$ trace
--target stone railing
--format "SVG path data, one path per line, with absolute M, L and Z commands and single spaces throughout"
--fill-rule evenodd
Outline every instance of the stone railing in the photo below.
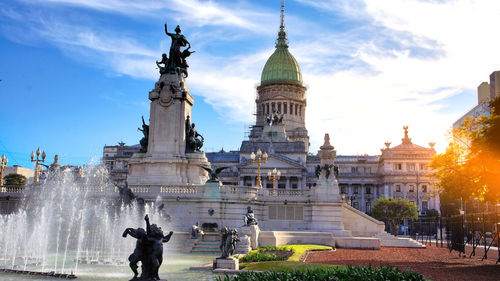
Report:
M 199 191 L 199 186 L 160 186 L 160 193 L 163 194 L 197 194 Z
M 23 193 L 25 188 L 25 186 L 21 185 L 2 185 L 4 186 L 0 186 L 0 193 Z

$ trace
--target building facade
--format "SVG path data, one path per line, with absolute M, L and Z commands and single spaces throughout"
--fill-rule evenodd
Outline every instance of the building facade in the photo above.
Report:
M 290 194 L 295 192 L 299 195 L 317 185 L 318 181 L 315 171 L 320 162 L 319 156 L 309 153 L 310 142 L 305 120 L 307 104 L 306 91 L 298 62 L 290 52 L 284 24 L 282 17 L 274 52 L 267 61 L 263 69 L 260 83 L 256 88 L 256 119 L 247 140 L 243 140 L 239 150 L 231 151 L 207 152 L 206 156 L 213 168 L 228 167 L 218 176 L 223 185 L 253 187 L 258 186 L 258 172 L 262 174 L 262 188 L 267 189 L 276 188 L 278 192 Z M 382 196 L 408 199 L 419 206 L 422 213 L 429 209 L 439 210 L 439 199 L 433 191 L 432 180 L 429 176 L 429 164 L 435 153 L 432 143 L 427 148 L 412 143 L 406 126 L 402 143 L 393 147 L 387 142 L 379 155 L 339 155 L 335 160 L 335 164 L 338 168 L 338 178 L 341 195 L 355 208 L 366 213 L 370 213 L 372 203 Z M 139 145 L 131 146 L 120 144 L 116 146 L 105 146 L 102 161 L 108 168 L 112 179 L 120 186 L 126 185 L 127 162 L 134 152 L 139 152 Z M 256 154 L 259 150 L 268 154 L 267 162 L 258 164 L 252 160 L 252 154 Z M 280 178 L 274 181 L 266 175 L 274 169 L 280 171 Z

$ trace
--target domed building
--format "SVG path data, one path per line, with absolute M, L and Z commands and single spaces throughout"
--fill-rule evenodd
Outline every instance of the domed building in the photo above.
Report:
M 275 169 L 280 171 L 280 176 L 276 183 L 278 196 L 292 196 L 297 202 L 288 201 L 287 214 L 281 214 L 277 211 L 273 213 L 274 218 L 270 218 L 278 229 L 290 229 L 291 224 L 298 229 L 306 227 L 301 224 L 307 214 L 306 207 L 299 207 L 299 202 L 308 201 L 308 191 L 319 183 L 315 171 L 321 160 L 316 155 L 311 153 L 308 133 L 305 120 L 307 103 L 306 92 L 299 63 L 290 51 L 284 21 L 284 7 L 282 6 L 281 21 L 274 50 L 263 67 L 259 84 L 256 88 L 255 113 L 256 118 L 247 140 L 243 140 L 239 150 L 231 151 L 207 152 L 206 155 L 213 169 L 220 167 L 229 167 L 218 176 L 221 182 L 228 186 L 273 188 L 273 180 L 267 178 L 267 173 Z M 351 206 L 365 213 L 371 213 L 371 204 L 381 196 L 406 198 L 418 205 L 422 214 L 428 209 L 439 209 L 439 198 L 432 195 L 432 183 L 428 166 L 435 152 L 432 143 L 427 148 L 413 144 L 408 136 L 408 130 L 406 126 L 401 145 L 390 147 L 390 143 L 386 143 L 381 155 L 338 155 L 335 159 L 335 164 L 338 168 L 338 179 L 340 192 Z M 128 160 L 134 151 L 139 151 L 139 146 L 122 146 L 105 146 L 102 161 L 110 170 L 110 175 L 118 185 L 123 186 L 128 172 Z M 257 154 L 259 150 L 268 155 L 267 161 L 256 162 L 256 156 L 252 161 L 252 154 Z M 262 174 L 260 184 L 258 178 L 259 168 Z M 331 144 L 335 144 L 335 135 Z

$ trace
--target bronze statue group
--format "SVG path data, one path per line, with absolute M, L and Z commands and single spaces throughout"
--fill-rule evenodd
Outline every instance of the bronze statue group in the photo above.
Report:
M 148 215 L 145 216 L 146 226 L 146 231 L 142 228 L 127 228 L 121 236 L 126 237 L 129 235 L 137 239 L 135 251 L 129 256 L 129 264 L 135 276 L 130 281 L 153 281 L 160 280 L 158 272 L 163 260 L 163 244 L 169 241 L 173 233 L 171 230 L 168 235 L 164 235 L 162 229 L 155 224 L 150 224 Z M 141 261 L 141 276 L 138 278 L 138 262 Z

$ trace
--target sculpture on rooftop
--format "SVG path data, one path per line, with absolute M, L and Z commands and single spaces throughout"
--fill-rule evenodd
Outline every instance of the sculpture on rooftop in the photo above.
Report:
M 338 166 L 337 166 L 331 164 L 327 164 L 323 165 L 323 167 L 319 165 L 316 166 L 315 170 L 315 174 L 318 179 L 321 173 L 321 170 L 325 170 L 325 178 L 328 179 L 331 173 L 331 169 L 333 168 L 334 174 L 336 179 L 338 179 L 338 175 L 339 171 Z
M 142 228 L 127 228 L 122 235 L 124 238 L 129 235 L 137 239 L 135 251 L 129 256 L 129 264 L 135 276 L 130 281 L 153 281 L 160 280 L 158 272 L 163 260 L 163 244 L 169 241 L 173 233 L 172 230 L 168 235 L 164 236 L 162 229 L 155 224 L 150 224 L 148 215 L 145 216 L 146 226 L 146 231 Z M 141 276 L 138 278 L 137 264 L 140 260 L 141 264 Z
M 273 112 L 266 116 L 266 123 L 271 126 L 273 125 L 282 124 L 283 120 L 284 114 L 281 114 L 279 110 L 278 112 L 275 108 L 273 111 Z
M 179 25 L 175 28 L 175 33 L 169 33 L 167 28 L 167 24 L 165 22 L 165 33 L 172 39 L 171 44 L 169 52 L 168 62 L 166 65 L 166 72 L 174 74 L 184 74 L 186 78 L 188 75 L 187 70 L 189 66 L 188 65 L 186 59 L 188 57 L 194 52 L 188 51 L 191 47 L 190 43 L 187 40 L 181 33 L 181 29 Z M 189 47 L 182 51 L 180 47 L 185 47 L 187 46 Z
M 146 153 L 147 151 L 148 142 L 149 132 L 149 125 L 146 124 L 144 120 L 144 118 L 142 115 L 142 124 L 143 122 L 142 129 L 138 128 L 139 131 L 143 132 L 144 137 L 140 140 L 140 142 L 141 148 L 139 152 L 142 153 Z

